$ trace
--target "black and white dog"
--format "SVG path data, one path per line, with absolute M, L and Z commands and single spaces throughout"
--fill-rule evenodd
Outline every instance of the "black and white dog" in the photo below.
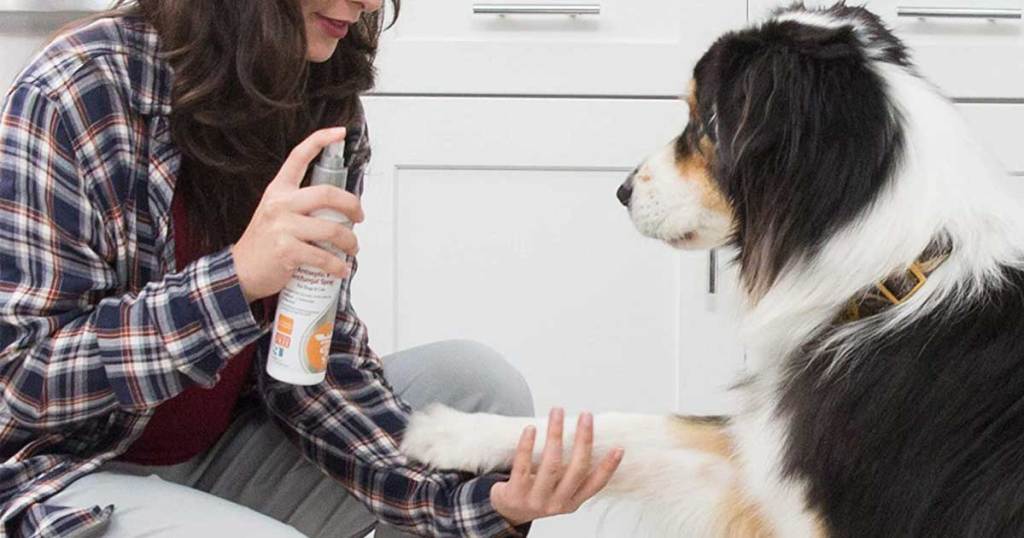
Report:
M 905 47 L 872 12 L 840 5 L 822 11 L 795 7 L 778 11 L 765 23 L 721 37 L 696 65 L 690 99 L 690 122 L 680 136 L 641 165 L 617 193 L 640 232 L 681 248 L 737 247 L 746 304 L 742 332 L 754 358 L 750 378 L 736 389 L 743 394 L 744 412 L 721 421 L 680 417 L 600 415 L 595 420 L 598 450 L 624 445 L 627 457 L 604 495 L 640 501 L 665 536 L 894 537 L 1024 537 L 1024 211 L 1005 190 L 1005 177 L 969 133 L 953 105 L 914 70 Z M 415 417 L 403 441 L 408 455 L 438 467 L 480 472 L 506 467 L 525 421 L 435 408 Z

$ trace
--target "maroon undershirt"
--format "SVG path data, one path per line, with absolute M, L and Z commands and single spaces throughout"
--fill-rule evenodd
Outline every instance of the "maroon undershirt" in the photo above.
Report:
M 236 406 L 244 388 L 252 366 L 255 344 L 251 344 L 230 360 L 220 374 L 220 380 L 214 387 L 207 389 L 197 386 L 191 386 L 173 398 L 159 405 L 143 433 L 118 460 L 146 465 L 171 465 L 185 462 L 211 448 L 230 425 Z M 175 194 L 172 204 L 172 218 L 177 270 L 180 270 L 202 256 L 189 230 L 184 193 L 179 189 Z M 272 300 L 265 302 L 266 312 L 272 312 Z

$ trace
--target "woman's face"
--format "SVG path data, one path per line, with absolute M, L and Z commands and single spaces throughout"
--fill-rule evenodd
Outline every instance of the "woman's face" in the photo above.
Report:
M 324 62 L 331 58 L 340 40 L 346 36 L 352 24 L 355 24 L 363 13 L 374 12 L 380 9 L 383 0 L 299 0 L 306 25 L 307 43 L 307 59 L 312 62 Z

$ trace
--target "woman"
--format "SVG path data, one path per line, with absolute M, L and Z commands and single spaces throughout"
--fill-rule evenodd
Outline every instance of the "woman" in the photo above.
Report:
M 605 485 L 622 455 L 590 466 L 591 418 L 583 415 L 570 462 L 561 464 L 561 411 L 553 411 L 542 464 L 534 474 L 528 462 L 535 432 L 525 431 L 511 477 L 470 477 L 430 472 L 407 461 L 395 448 L 410 409 L 438 401 L 467 410 L 530 415 L 530 395 L 517 372 L 490 350 L 467 342 L 446 342 L 379 359 L 368 349 L 366 328 L 347 305 L 338 311 L 327 382 L 310 388 L 287 385 L 264 375 L 267 326 L 275 296 L 300 264 L 348 277 L 356 267 L 311 243 L 328 240 L 352 258 L 358 249 L 353 231 L 307 216 L 313 210 L 330 207 L 362 221 L 358 196 L 369 151 L 358 95 L 372 86 L 372 63 L 381 26 L 381 0 L 138 0 L 58 38 L 21 74 L 8 95 L 0 126 L 0 408 L 0 519 L 12 536 L 68 536 L 102 530 L 108 536 L 247 532 L 263 536 L 364 534 L 380 519 L 403 531 L 432 535 L 498 536 L 520 534 L 531 519 L 572 511 Z M 353 149 L 349 189 L 300 187 L 309 164 L 324 146 L 347 136 Z

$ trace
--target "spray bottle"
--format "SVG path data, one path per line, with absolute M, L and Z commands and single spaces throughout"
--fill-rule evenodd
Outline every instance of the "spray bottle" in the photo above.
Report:
M 298 385 L 314 385 L 324 381 L 342 280 L 314 267 L 302 266 L 296 270 L 293 277 L 279 295 L 267 365 L 267 373 L 278 380 Z M 325 147 L 313 170 L 310 186 L 332 185 L 342 188 L 346 187 L 348 175 L 345 159 L 345 140 Z M 345 215 L 335 210 L 322 209 L 312 212 L 311 216 L 340 223 L 351 228 L 353 224 Z M 346 254 L 327 242 L 321 242 L 316 245 L 345 260 Z

